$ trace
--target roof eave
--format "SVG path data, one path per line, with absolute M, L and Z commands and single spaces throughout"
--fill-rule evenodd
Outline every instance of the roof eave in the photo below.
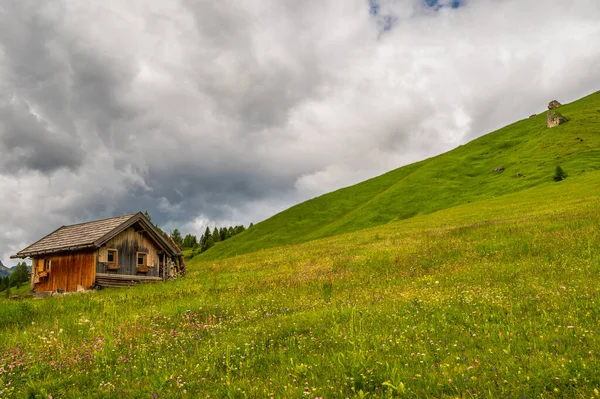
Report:
M 104 235 L 95 241 L 94 244 L 98 248 L 137 222 L 141 222 L 147 227 L 149 232 L 154 240 L 155 241 L 166 250 L 170 251 L 173 256 L 181 255 L 157 230 L 155 226 L 150 222 L 147 219 L 140 211 L 138 213 L 114 229 Z
M 150 222 L 141 213 L 142 217 L 140 220 L 148 229 L 148 232 L 152 235 L 154 240 L 158 242 L 163 248 L 169 250 L 173 256 L 178 256 L 182 254 L 174 247 L 173 247 L 169 241 L 165 239 L 163 235 L 158 231 L 154 225 Z
M 63 228 L 67 226 L 63 225 L 52 232 L 43 237 L 36 241 L 17 253 L 16 255 L 13 255 L 10 257 L 11 259 L 18 258 L 20 254 L 25 253 L 26 253 L 27 250 L 43 240 L 48 237 L 57 232 Z
M 19 258 L 24 259 L 30 257 L 36 257 L 40 256 L 65 252 L 74 252 L 89 249 L 94 249 L 98 247 L 93 243 L 89 244 L 68 247 L 56 248 L 49 250 L 37 251 L 25 252 L 21 251 L 15 255 L 10 256 L 11 259 L 15 259 Z
M 94 241 L 94 246 L 99 247 L 122 232 L 135 223 L 138 219 L 139 213 L 134 215 L 110 231 Z
M 169 250 L 173 256 L 177 256 L 181 255 L 180 251 L 179 251 L 174 247 L 170 243 L 145 216 L 140 212 L 140 217 L 139 221 L 143 223 L 148 229 L 148 232 L 152 235 L 154 240 L 158 242 L 163 248 Z

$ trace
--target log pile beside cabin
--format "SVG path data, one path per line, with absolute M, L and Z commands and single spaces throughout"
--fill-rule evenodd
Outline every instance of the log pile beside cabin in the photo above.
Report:
M 13 258 L 32 258 L 31 292 L 70 292 L 87 289 L 97 286 L 112 287 L 152 281 L 163 281 L 185 273 L 185 265 L 180 248 L 165 234 L 161 232 L 141 213 L 62 227 L 14 255 Z

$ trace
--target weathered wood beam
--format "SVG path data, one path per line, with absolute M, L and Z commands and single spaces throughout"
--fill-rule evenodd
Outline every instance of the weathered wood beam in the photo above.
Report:
M 85 244 L 85 245 L 65 247 L 44 251 L 24 252 L 20 254 L 10 256 L 11 259 L 19 258 L 24 259 L 29 257 L 46 255 L 63 253 L 64 252 L 78 252 L 84 250 L 88 250 L 96 248 L 94 244 Z
M 124 275 L 105 273 L 97 273 L 96 278 L 120 280 L 126 280 L 149 281 L 160 281 L 162 278 L 154 276 L 132 275 Z
M 35 259 L 32 259 L 32 268 L 30 278 L 30 292 L 33 292 L 35 287 L 35 276 L 37 272 L 37 268 L 36 261 Z

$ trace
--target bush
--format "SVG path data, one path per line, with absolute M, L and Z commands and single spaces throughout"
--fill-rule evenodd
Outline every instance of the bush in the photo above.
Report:
M 566 172 L 559 166 L 557 166 L 555 172 L 555 176 L 554 174 L 553 180 L 557 182 L 560 181 L 564 180 L 567 176 Z

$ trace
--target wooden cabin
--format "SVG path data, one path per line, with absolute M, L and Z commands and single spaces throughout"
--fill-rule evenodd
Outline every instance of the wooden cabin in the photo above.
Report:
M 164 281 L 173 277 L 178 273 L 185 273 L 185 264 L 179 247 L 164 233 L 160 231 L 141 213 L 137 213 L 118 217 L 61 227 L 13 256 L 12 258 L 32 258 L 31 288 L 32 292 L 70 292 L 87 289 L 97 286 L 109 287 L 134 284 L 139 282 Z

